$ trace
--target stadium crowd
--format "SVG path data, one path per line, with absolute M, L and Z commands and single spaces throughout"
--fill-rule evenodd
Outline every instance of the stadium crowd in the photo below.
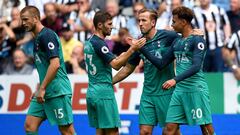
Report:
M 158 29 L 171 29 L 172 18 L 171 11 L 177 7 L 183 5 L 192 9 L 195 13 L 195 17 L 192 23 L 193 27 L 201 29 L 204 33 L 204 37 L 206 40 L 208 49 L 206 55 L 203 68 L 205 72 L 233 72 L 236 78 L 240 80 L 240 0 L 229 0 L 229 8 L 226 12 L 226 3 L 223 7 L 219 5 L 221 1 L 201 0 L 1 0 L 0 5 L 0 36 L 0 74 L 30 74 L 34 71 L 33 60 L 33 37 L 31 33 L 25 31 L 21 24 L 20 14 L 20 10 L 27 5 L 32 5 L 37 6 L 40 11 L 42 24 L 47 27 L 53 30 L 60 36 L 67 73 L 72 74 L 86 74 L 85 68 L 83 50 L 85 40 L 90 37 L 94 30 L 92 20 L 97 10 L 105 10 L 110 13 L 113 18 L 113 24 L 114 28 L 111 33 L 112 34 L 105 39 L 111 51 L 117 56 L 123 52 L 128 51 L 129 46 L 126 42 L 126 37 L 131 36 L 135 38 L 140 38 L 141 34 L 138 24 L 138 11 L 144 8 L 156 9 L 159 15 L 156 27 Z M 143 64 L 141 61 L 134 72 L 142 72 Z

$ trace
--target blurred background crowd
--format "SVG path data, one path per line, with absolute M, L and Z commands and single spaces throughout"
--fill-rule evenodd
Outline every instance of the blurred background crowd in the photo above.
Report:
M 27 5 L 33 5 L 39 8 L 43 25 L 53 30 L 59 35 L 62 46 L 67 72 L 70 74 L 86 74 L 85 68 L 83 50 L 85 40 L 90 37 L 94 30 L 93 24 L 92 20 L 96 11 L 101 10 L 105 10 L 113 16 L 113 28 L 111 35 L 105 39 L 109 47 L 115 55 L 119 55 L 130 47 L 125 42 L 126 36 L 130 36 L 137 38 L 142 35 L 138 26 L 138 11 L 144 8 L 156 9 L 159 14 L 156 26 L 157 29 L 166 29 L 171 30 L 171 11 L 178 6 L 186 6 L 190 8 L 194 11 L 195 15 L 193 22 L 193 27 L 198 28 L 204 31 L 204 36 L 207 42 L 208 48 L 203 68 L 205 72 L 233 72 L 236 78 L 240 80 L 240 0 L 0 0 L 0 9 L 0 74 L 31 74 L 34 72 L 33 57 L 33 38 L 31 33 L 26 32 L 21 25 L 20 14 L 20 10 Z M 135 72 L 139 73 L 144 69 L 142 62 L 140 62 L 138 67 Z

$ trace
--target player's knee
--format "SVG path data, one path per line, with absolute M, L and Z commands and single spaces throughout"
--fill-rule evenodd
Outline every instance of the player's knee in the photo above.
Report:
M 70 130 L 60 130 L 61 134 L 62 135 L 75 135 L 75 132 L 71 132 Z
M 210 128 L 209 130 L 208 128 L 208 132 L 210 135 L 214 135 L 215 133 L 213 129 L 214 128 Z
M 167 124 L 165 128 L 164 126 L 163 135 L 174 135 L 176 131 L 177 128 L 176 127 L 169 124 L 168 125 Z
M 152 133 L 152 131 L 148 129 L 144 128 L 141 128 L 140 131 L 140 135 L 151 135 Z
M 33 132 L 37 131 L 37 127 L 32 124 L 28 122 L 25 122 L 24 127 L 25 131 L 28 132 Z
M 72 124 L 71 125 L 63 126 L 59 126 L 59 129 L 62 135 L 75 135 L 75 131 Z
M 108 129 L 104 129 L 104 134 L 109 135 L 119 135 L 119 133 L 118 128 L 110 128 Z
M 214 135 L 215 134 L 214 129 L 211 124 L 206 124 L 208 125 L 201 125 L 202 134 L 205 135 Z

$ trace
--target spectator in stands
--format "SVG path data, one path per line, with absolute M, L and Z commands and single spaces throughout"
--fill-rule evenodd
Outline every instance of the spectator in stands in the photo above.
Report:
M 228 15 L 231 26 L 231 29 L 233 33 L 238 31 L 240 28 L 240 0 L 230 0 L 230 4 L 231 10 L 227 12 L 227 16 Z
M 223 48 L 223 56 L 226 63 L 231 69 L 233 71 L 234 75 L 237 80 L 240 80 L 240 30 L 234 33 L 233 34 L 230 39 L 226 47 Z
M 62 28 L 63 22 L 63 20 L 58 14 L 56 5 L 53 3 L 46 3 L 45 5 L 44 3 L 44 8 L 45 18 L 41 21 L 44 26 L 51 29 L 59 35 L 60 35 L 60 32 Z
M 159 16 L 156 23 L 156 29 L 164 29 L 168 26 L 170 25 L 171 27 L 170 23 L 171 15 L 170 9 L 170 5 L 171 4 L 167 3 L 167 1 L 162 1 L 159 5 L 157 11 Z
M 33 38 L 31 33 L 30 32 L 26 32 L 24 28 L 22 26 L 20 16 L 20 11 L 17 7 L 13 7 L 11 13 L 11 19 L 12 17 L 11 21 L 8 22 L 9 27 L 12 29 L 15 35 L 16 39 L 16 44 L 17 46 L 21 46 L 26 44 Z
M 208 49 L 205 57 L 203 70 L 206 72 L 222 72 L 228 70 L 224 66 L 224 62 L 222 58 L 221 49 L 226 41 L 228 40 L 231 34 L 230 24 L 227 16 L 224 10 L 224 9 L 221 8 L 213 4 L 211 4 L 211 0 L 200 0 L 200 7 L 196 7 L 193 9 L 195 14 L 195 20 L 194 18 L 195 24 L 196 26 L 201 29 L 205 31 L 205 37 Z
M 171 0 L 171 3 L 167 3 L 167 1 L 162 1 L 164 2 L 160 3 L 158 8 L 159 18 L 157 19 L 156 28 L 157 29 L 171 29 L 172 19 L 172 10 L 176 8 L 177 7 L 182 6 L 182 0 Z
M 91 9 L 91 4 L 89 0 L 77 0 L 78 6 L 78 10 L 76 11 L 71 12 L 70 17 L 68 22 L 72 27 L 72 28 L 74 31 L 74 38 L 75 38 L 81 41 L 81 42 L 85 42 L 85 41 L 92 33 L 94 28 L 93 27 L 93 22 L 92 20 L 95 14 L 95 11 Z
M 68 13 L 74 10 L 76 10 L 78 9 L 77 6 L 78 8 L 77 4 L 75 4 L 77 0 L 27 0 L 27 4 L 30 5 L 35 6 L 39 9 L 40 13 L 41 19 L 44 18 L 45 18 L 44 9 L 44 5 L 47 3 L 54 3 L 57 9 L 60 13 Z
M 11 28 L 8 27 L 5 23 L 1 23 L 0 26 L 0 64 L 1 62 L 0 67 L 0 74 L 2 74 L 3 70 L 6 66 L 10 59 L 13 51 L 16 47 L 15 40 L 15 35 Z
M 117 56 L 118 56 L 122 53 L 127 51 L 128 50 L 130 46 L 128 44 L 126 40 L 128 36 L 129 37 L 130 36 L 129 32 L 127 28 L 120 28 L 119 33 L 118 35 L 120 40 L 115 42 L 114 45 L 112 52 Z
M 81 42 L 73 37 L 73 31 L 71 29 L 69 24 L 65 23 L 64 24 L 62 29 L 62 33 L 60 39 L 62 46 L 64 61 L 67 62 L 65 61 L 70 61 L 72 52 L 75 47 L 80 45 L 84 45 Z
M 112 20 L 113 24 L 113 28 L 111 32 L 110 39 L 112 39 L 114 41 L 119 41 L 118 32 L 119 34 L 119 29 L 125 27 L 126 27 L 127 21 L 127 17 L 123 16 L 120 12 L 118 4 L 118 1 L 116 0 L 107 0 L 106 5 L 106 10 L 113 18 Z
M 23 50 L 18 48 L 14 50 L 13 55 L 13 62 L 9 63 L 5 69 L 4 70 L 3 74 L 12 75 L 29 74 L 31 74 L 33 70 L 33 66 L 27 63 L 27 57 Z
M 72 52 L 71 56 L 70 61 L 65 62 L 66 68 L 68 74 L 86 74 L 85 66 L 84 57 L 83 49 L 83 45 L 81 44 L 82 45 L 75 46 Z
M 160 1 L 161 2 L 163 1 L 161 0 L 131 0 L 134 2 L 132 3 L 139 2 L 143 2 L 146 7 L 150 9 L 156 9 L 158 6 Z
M 20 11 L 17 7 L 13 7 L 11 13 L 11 21 L 10 21 L 7 23 L 14 33 L 15 34 L 15 38 L 16 46 L 21 47 L 24 51 L 26 54 L 26 55 L 34 57 L 32 56 L 33 54 L 33 43 L 32 41 L 33 37 L 31 33 L 30 32 L 26 32 L 24 28 L 21 23 L 20 15 Z
M 106 1 L 107 0 L 92 0 L 91 5 L 92 9 L 96 9 L 103 10 L 105 9 Z
M 12 8 L 16 7 L 20 9 L 21 9 L 26 6 L 25 0 L 1 0 L 0 3 L 1 7 L 0 5 L 0 22 L 2 22 L 6 23 L 6 22 L 11 20 L 11 14 Z
M 11 20 L 9 21 L 9 25 L 11 29 L 13 29 L 19 27 L 21 24 L 20 14 L 20 10 L 16 7 L 13 7 L 11 11 Z
M 127 28 L 129 31 L 130 35 L 134 38 L 138 38 L 141 34 L 141 33 L 138 23 L 138 13 L 141 9 L 145 8 L 144 3 L 138 2 L 134 3 L 134 4 L 132 8 L 133 10 L 133 14 L 134 16 L 128 19 L 127 24 Z

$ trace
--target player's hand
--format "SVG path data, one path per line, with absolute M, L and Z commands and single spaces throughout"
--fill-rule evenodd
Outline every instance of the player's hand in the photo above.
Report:
M 146 42 L 146 38 L 142 38 L 138 39 L 139 40 L 129 37 L 127 37 L 126 40 L 127 44 L 131 45 L 131 47 L 134 51 L 139 50 L 143 45 L 144 47 L 144 45 Z
M 44 97 L 45 95 L 45 89 L 44 89 L 40 87 L 39 91 L 37 96 L 36 96 L 38 104 L 39 103 L 44 103 L 45 101 Z
M 39 93 L 38 92 L 40 85 L 38 84 L 34 93 L 31 95 L 30 100 L 31 100 L 35 97 L 37 97 L 35 96 Z
M 36 91 L 31 95 L 30 100 L 31 100 L 37 95 L 37 91 Z
M 167 90 L 171 88 L 176 85 L 176 81 L 173 79 L 166 81 L 162 86 L 162 88 Z
M 133 40 L 138 40 L 131 37 L 127 36 L 129 37 L 125 37 L 125 42 L 131 46 L 132 44 L 133 46 Z
M 190 34 L 195 35 L 204 36 L 204 31 L 200 29 L 193 29 L 192 33 Z

